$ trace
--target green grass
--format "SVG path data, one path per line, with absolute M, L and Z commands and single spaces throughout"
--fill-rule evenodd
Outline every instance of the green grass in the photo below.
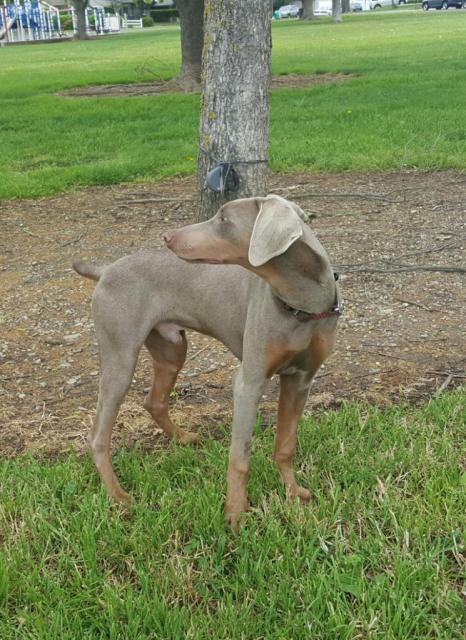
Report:
M 359 77 L 338 86 L 323 86 L 300 90 L 283 90 L 272 94 L 270 165 L 274 171 L 322 171 L 399 169 L 409 167 L 426 169 L 466 168 L 466 137 L 463 106 L 466 102 L 466 57 L 464 50 L 466 11 L 411 13 L 392 11 L 346 17 L 341 26 L 324 19 L 313 24 L 291 21 L 273 25 L 273 72 L 277 74 L 351 71 Z M 88 42 L 1 48 L 0 53 L 0 121 L 1 143 L 0 166 L 0 197 L 34 197 L 47 195 L 87 185 L 147 180 L 196 172 L 199 97 L 182 95 L 77 100 L 53 95 L 58 90 L 91 84 L 124 83 L 175 76 L 179 66 L 179 30 L 174 25 Z
M 200 449 L 173 447 L 161 452 L 120 451 L 115 461 L 120 477 L 137 501 L 131 518 L 109 505 L 89 460 L 70 454 L 53 462 L 26 457 L 0 463 L 0 635 L 1 639 L 126 639 L 325 640 L 375 639 L 388 640 L 463 639 L 465 619 L 461 595 L 461 575 L 466 477 L 463 468 L 466 395 L 462 389 L 435 400 L 424 408 L 400 407 L 380 410 L 361 405 L 346 405 L 337 412 L 325 412 L 301 424 L 297 468 L 300 481 L 312 488 L 318 505 L 309 509 L 287 504 L 270 461 L 274 436 L 268 429 L 256 433 L 250 489 L 252 509 L 239 536 L 224 530 L 222 511 L 228 443 L 210 440 Z

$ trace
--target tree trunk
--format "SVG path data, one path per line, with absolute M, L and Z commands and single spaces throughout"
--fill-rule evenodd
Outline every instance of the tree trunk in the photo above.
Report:
M 271 35 L 271 2 L 267 0 L 205 0 L 205 28 L 200 128 L 200 146 L 198 164 L 198 184 L 200 196 L 199 220 L 210 218 L 224 202 L 241 197 L 262 196 L 267 195 L 268 157 L 269 98 Z M 239 178 L 239 190 L 235 192 L 216 193 L 207 186 L 207 173 L 220 162 L 234 162 L 233 167 Z
M 350 0 L 342 0 L 342 4 L 341 2 L 342 8 L 342 12 L 343 14 L 352 12 L 351 11 Z
M 76 14 L 76 21 L 77 31 L 75 37 L 80 40 L 88 39 L 88 35 L 86 25 L 86 11 L 88 4 L 89 0 L 73 0 L 73 4 Z
M 303 0 L 303 19 L 312 20 L 315 18 L 314 13 L 315 0 Z
M 341 4 L 342 0 L 332 0 L 332 16 L 334 23 L 338 23 L 342 22 L 342 8 Z
M 179 83 L 187 90 L 191 90 L 199 87 L 201 80 L 202 54 L 204 35 L 203 25 L 204 13 L 204 0 L 176 0 L 176 6 L 178 10 L 180 18 L 181 36 L 181 48 L 182 62 L 180 72 L 178 76 Z

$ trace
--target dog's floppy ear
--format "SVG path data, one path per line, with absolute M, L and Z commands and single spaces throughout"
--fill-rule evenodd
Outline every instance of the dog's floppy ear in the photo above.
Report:
M 251 265 L 255 267 L 263 265 L 271 259 L 284 253 L 303 233 L 301 222 L 297 214 L 289 202 L 280 196 L 268 195 L 263 201 L 254 225 L 250 241 L 248 258 Z

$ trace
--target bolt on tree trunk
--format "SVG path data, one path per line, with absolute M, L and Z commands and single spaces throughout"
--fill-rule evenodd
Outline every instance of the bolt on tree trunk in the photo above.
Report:
M 224 202 L 241 197 L 262 196 L 267 194 L 269 102 L 268 94 L 270 77 L 271 23 L 272 3 L 268 0 L 205 0 L 203 69 L 200 123 L 200 146 L 198 164 L 198 184 L 200 197 L 199 220 L 209 219 Z M 233 166 L 239 177 L 239 191 L 221 194 L 210 190 L 207 185 L 207 173 L 221 162 L 230 162 L 241 161 Z
M 203 47 L 203 36 L 204 0 L 176 0 L 176 6 L 180 15 L 181 46 L 182 62 L 178 80 L 183 88 L 188 91 L 198 88 L 201 82 L 202 53 Z

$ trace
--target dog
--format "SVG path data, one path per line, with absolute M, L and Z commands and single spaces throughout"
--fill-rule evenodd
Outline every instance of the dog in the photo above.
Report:
M 297 205 L 277 195 L 234 200 L 224 204 L 210 220 L 165 233 L 165 249 L 141 251 L 103 267 L 83 262 L 74 262 L 73 267 L 81 275 L 98 281 L 93 297 L 93 314 L 99 347 L 101 371 L 96 417 L 88 438 L 92 457 L 111 498 L 124 503 L 131 501 L 115 475 L 110 458 L 111 432 L 121 404 L 131 382 L 139 351 L 145 345 L 153 359 L 153 384 L 143 404 L 160 428 L 183 444 L 197 442 L 197 435 L 174 424 L 168 412 L 169 397 L 187 354 L 186 328 L 217 338 L 242 362 L 234 382 L 234 407 L 231 445 L 229 455 L 225 517 L 231 527 L 238 529 L 241 514 L 248 509 L 247 488 L 252 434 L 259 402 L 267 380 L 275 374 L 281 376 L 274 458 L 289 496 L 307 503 L 312 494 L 296 482 L 293 466 L 298 422 L 302 414 L 313 378 L 334 347 L 338 319 L 342 311 L 339 287 L 326 252 L 312 231 L 302 220 L 303 213 Z

